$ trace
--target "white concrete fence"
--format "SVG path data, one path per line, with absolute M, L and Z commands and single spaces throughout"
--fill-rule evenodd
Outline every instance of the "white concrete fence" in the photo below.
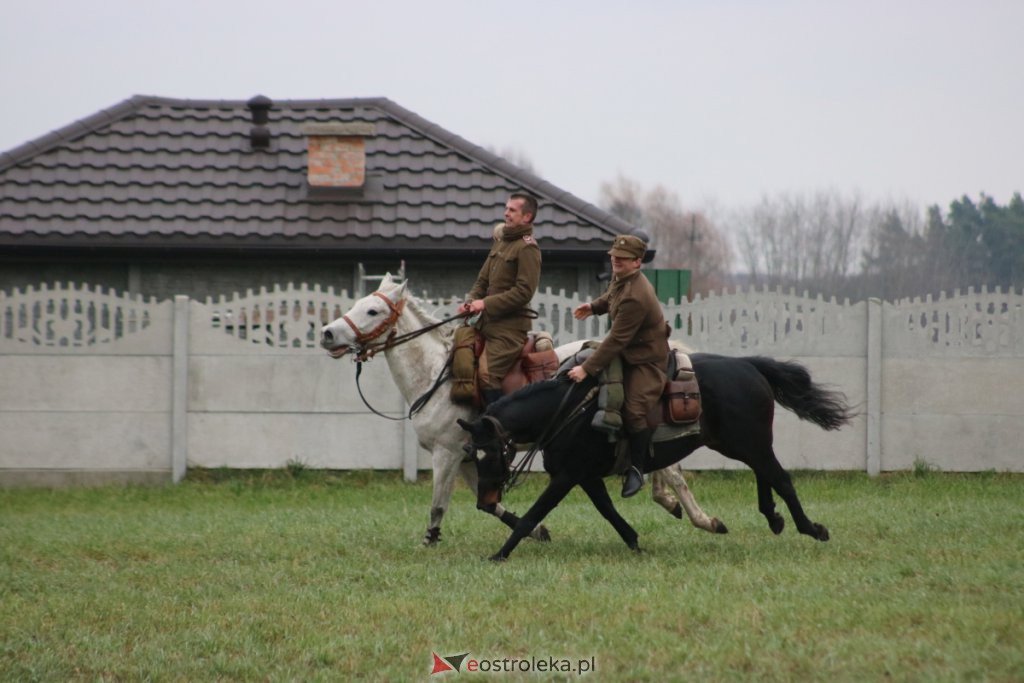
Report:
M 144 300 L 71 284 L 0 294 L 0 485 L 181 480 L 187 467 L 274 468 L 293 462 L 314 468 L 403 470 L 409 480 L 429 465 L 429 457 L 418 449 L 409 423 L 384 420 L 369 413 L 355 391 L 353 363 L 329 358 L 317 345 L 319 327 L 351 307 L 350 294 L 301 285 L 200 302 L 178 297 L 173 301 Z M 970 290 L 947 298 L 849 304 L 774 291 L 735 292 L 664 307 L 678 339 L 698 350 L 734 355 L 767 355 L 806 363 L 816 380 L 844 391 L 861 415 L 840 432 L 825 432 L 780 409 L 776 414 L 775 449 L 786 468 L 883 471 L 909 469 L 920 463 L 946 471 L 1024 471 L 1024 293 Z M 602 335 L 599 321 L 576 322 L 570 315 L 577 298 L 548 290 L 533 300 L 541 315 L 535 326 L 552 331 L 558 343 Z M 399 417 L 407 410 L 382 359 L 365 365 L 361 383 L 371 405 Z M 690 470 L 743 467 L 703 448 L 685 461 Z M 439 317 L 453 311 L 451 302 L 436 304 Z

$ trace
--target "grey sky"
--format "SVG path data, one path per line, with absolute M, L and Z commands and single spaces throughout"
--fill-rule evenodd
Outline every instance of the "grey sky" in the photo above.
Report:
M 602 181 L 624 174 L 648 186 L 660 183 L 677 193 L 685 205 L 739 208 L 767 194 L 832 189 L 876 199 L 908 199 L 921 206 L 985 192 L 1003 203 L 1024 186 L 1024 3 L 1019 0 L 848 1 L 542 2 L 344 2 L 103 1 L 5 0 L 0 7 L 0 152 L 139 94 L 194 98 L 246 99 L 260 92 L 274 99 L 384 96 L 479 145 L 514 149 L 531 159 L 542 177 L 592 202 Z

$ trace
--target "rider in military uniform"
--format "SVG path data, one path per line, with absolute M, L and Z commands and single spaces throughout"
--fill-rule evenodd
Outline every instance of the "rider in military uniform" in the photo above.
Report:
M 610 252 L 613 278 L 606 292 L 592 302 L 582 304 L 574 310 L 574 318 L 582 320 L 593 314 L 609 313 L 611 321 L 611 329 L 594 353 L 581 364 L 572 368 L 568 375 L 576 382 L 582 381 L 587 375 L 597 376 L 617 354 L 622 356 L 625 399 L 622 412 L 629 443 L 630 463 L 623 485 L 621 496 L 630 497 L 643 487 L 642 467 L 649 450 L 653 430 L 647 427 L 647 415 L 662 395 L 666 380 L 669 329 L 653 287 L 640 270 L 647 244 L 635 235 L 621 235 L 616 237 Z
M 533 224 L 537 211 L 537 201 L 532 196 L 522 193 L 511 194 L 505 206 L 504 225 L 495 230 L 495 241 L 461 310 L 472 314 L 483 313 L 477 323 L 477 328 L 485 339 L 486 372 L 481 374 L 480 382 L 485 406 L 502 396 L 501 381 L 519 358 L 532 326 L 528 305 L 538 286 L 541 268 L 541 252 L 533 235 Z

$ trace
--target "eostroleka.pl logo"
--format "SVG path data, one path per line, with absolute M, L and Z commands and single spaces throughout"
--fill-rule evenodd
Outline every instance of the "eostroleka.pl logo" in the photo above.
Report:
M 442 657 L 432 650 L 433 660 L 432 675 L 453 671 L 461 674 L 465 662 L 465 671 L 473 673 L 562 673 L 583 675 L 594 671 L 596 666 L 596 657 L 575 659 L 548 657 L 498 658 L 468 659 L 470 652 Z
M 430 675 L 432 675 L 448 671 L 453 671 L 460 672 L 463 660 L 468 656 L 469 652 L 458 655 L 440 657 L 434 652 L 432 652 L 433 658 L 433 667 Z

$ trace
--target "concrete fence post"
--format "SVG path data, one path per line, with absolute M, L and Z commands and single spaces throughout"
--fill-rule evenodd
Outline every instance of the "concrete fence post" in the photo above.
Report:
M 883 310 L 884 303 L 880 299 L 870 298 L 867 303 L 867 376 L 866 381 L 867 413 L 866 470 L 869 476 L 876 476 L 880 473 L 882 464 L 881 431 L 882 342 Z
M 172 483 L 179 483 L 185 477 L 187 466 L 187 428 L 189 341 L 189 324 L 190 300 L 186 295 L 176 295 L 174 301 L 173 333 L 172 389 L 171 410 L 171 461 Z

